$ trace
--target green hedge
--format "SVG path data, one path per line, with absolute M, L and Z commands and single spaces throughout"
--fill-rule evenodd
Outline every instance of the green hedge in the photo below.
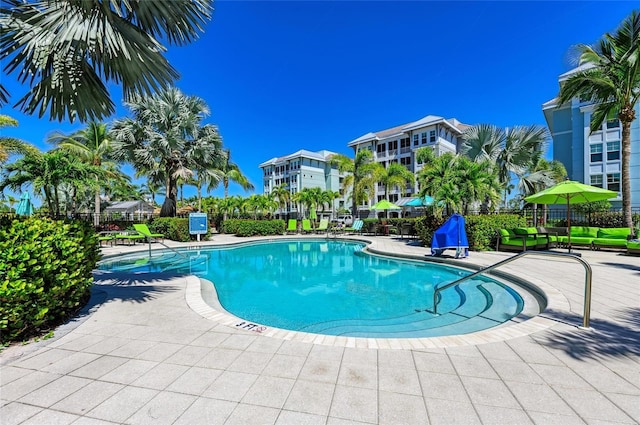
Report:
M 76 311 L 88 300 L 93 279 L 92 272 L 99 258 L 99 250 L 95 233 L 90 225 L 82 221 L 55 221 L 43 218 L 10 219 L 4 216 L 0 221 L 0 336 L 2 343 L 23 340 L 63 321 Z
M 255 236 L 282 235 L 285 231 L 285 224 L 284 220 L 257 220 L 235 219 L 229 219 L 223 222 L 223 229 L 224 233 L 233 234 L 240 237 Z
M 189 230 L 189 218 L 169 217 L 161 217 L 153 220 L 148 226 L 151 231 L 155 233 L 162 233 L 166 239 L 182 242 L 188 242 L 191 240 L 196 238 L 196 235 L 190 235 Z M 207 229 L 207 235 L 201 235 L 202 239 L 207 240 L 210 235 L 210 229 Z
M 480 251 L 494 249 L 496 242 L 496 236 L 498 229 L 503 228 L 526 227 L 526 218 L 522 216 L 513 214 L 497 214 L 493 215 L 475 215 L 465 216 L 466 228 L 467 236 L 471 250 Z M 446 221 L 446 217 L 424 216 L 416 219 L 415 225 L 416 233 L 425 246 L 431 246 L 431 241 L 433 233 Z

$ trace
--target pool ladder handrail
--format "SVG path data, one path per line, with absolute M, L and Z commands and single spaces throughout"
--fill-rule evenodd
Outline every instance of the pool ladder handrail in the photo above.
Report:
M 188 258 L 188 256 L 169 246 L 160 241 L 156 238 L 153 238 L 155 241 L 163 246 L 168 249 L 183 257 L 184 258 Z M 152 255 L 151 238 L 147 237 L 148 243 L 148 253 L 150 259 Z
M 438 302 L 437 295 L 442 291 L 481 274 L 483 274 L 506 264 L 528 255 L 549 256 L 556 256 L 574 259 L 582 264 L 585 269 L 585 294 L 583 316 L 583 328 L 589 328 L 590 324 L 590 314 L 592 282 L 592 270 L 590 265 L 582 258 L 573 254 L 545 251 L 540 252 L 530 251 L 525 251 L 481 269 L 475 272 L 435 289 L 433 297 L 433 313 L 437 315 L 437 306 Z

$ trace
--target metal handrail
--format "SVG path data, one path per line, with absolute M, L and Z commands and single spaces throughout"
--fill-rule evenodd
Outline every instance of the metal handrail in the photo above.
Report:
M 583 327 L 589 328 L 590 320 L 591 291 L 592 287 L 592 270 L 590 265 L 582 258 L 568 253 L 546 252 L 525 251 L 511 257 L 456 280 L 441 287 L 435 289 L 433 297 L 433 312 L 437 315 L 437 303 L 438 305 L 437 295 L 442 291 L 481 274 L 488 272 L 498 267 L 516 260 L 527 255 L 550 256 L 556 256 L 574 259 L 579 262 L 584 266 L 586 272 L 585 277 L 585 295 L 583 317 Z

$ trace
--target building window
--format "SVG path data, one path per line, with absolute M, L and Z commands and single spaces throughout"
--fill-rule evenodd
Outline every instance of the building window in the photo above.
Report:
M 620 127 L 620 121 L 617 119 L 607 120 L 607 129 L 618 128 Z
M 602 162 L 603 158 L 603 148 L 602 144 L 594 144 L 590 145 L 590 150 L 591 162 Z
M 403 165 L 407 166 L 411 165 L 411 157 L 402 157 L 404 158 L 400 158 L 400 162 L 402 166 Z
M 419 136 L 418 134 L 414 134 L 413 138 L 413 142 L 414 146 L 418 146 L 419 142 Z
M 386 144 L 382 143 L 377 145 L 377 153 L 385 152 L 386 150 Z
M 430 143 L 435 143 L 436 141 L 436 132 L 435 130 L 431 130 L 430 133 Z
M 607 189 L 612 191 L 619 192 L 620 190 L 620 173 L 610 173 L 612 174 L 607 174 Z
M 424 132 L 421 134 L 422 140 L 422 144 L 426 144 L 427 142 L 427 134 L 428 133 Z
M 603 188 L 603 176 L 600 174 L 596 175 L 591 175 L 590 178 L 590 185 L 593 186 L 601 188 Z
M 611 142 L 607 142 L 607 159 L 608 161 L 615 160 L 619 160 L 620 158 L 620 141 L 615 141 Z

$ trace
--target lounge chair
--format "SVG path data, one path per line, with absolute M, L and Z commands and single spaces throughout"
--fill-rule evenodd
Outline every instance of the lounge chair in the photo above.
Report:
M 286 232 L 287 234 L 292 233 L 297 233 L 297 228 L 298 224 L 296 219 L 289 219 L 288 222 L 288 226 L 286 230 Z
M 115 241 L 121 240 L 124 244 L 126 240 L 128 245 L 134 245 L 136 241 L 145 239 L 146 237 L 143 235 L 139 234 L 121 233 L 122 234 L 117 234 L 114 238 Z
M 113 245 L 115 238 L 113 234 L 108 234 L 106 235 L 99 235 L 98 237 L 99 245 L 102 246 L 103 242 Z
M 303 219 L 302 222 L 302 229 L 304 233 L 309 233 L 313 232 L 314 229 L 311 226 L 311 221 L 308 219 Z
M 630 240 L 628 241 L 627 242 L 627 253 L 631 255 L 640 255 L 640 241 Z
M 344 229 L 344 232 L 353 233 L 360 233 L 362 232 L 363 224 L 364 224 L 363 220 L 358 219 L 354 221 L 352 226 Z
M 141 224 L 133 224 L 134 228 L 138 233 L 146 238 L 150 241 L 154 239 L 164 239 L 164 235 L 159 233 L 152 233 L 146 224 L 139 223 Z
M 321 219 L 319 225 L 315 230 L 316 233 L 328 232 L 329 220 L 327 219 Z

